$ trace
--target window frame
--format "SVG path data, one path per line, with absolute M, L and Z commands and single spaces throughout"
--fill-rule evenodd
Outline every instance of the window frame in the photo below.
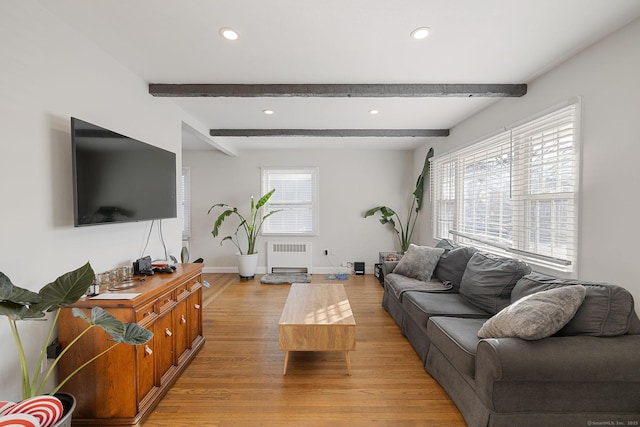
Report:
M 301 232 L 291 231 L 287 232 L 277 231 L 279 232 L 269 231 L 269 222 L 272 217 L 267 218 L 261 230 L 261 235 L 268 236 L 319 236 L 319 167 L 261 167 L 261 194 L 265 194 L 274 187 L 269 185 L 267 177 L 271 174 L 281 173 L 300 174 L 311 174 L 311 203 L 292 202 L 294 203 L 284 203 L 291 207 L 305 205 L 310 205 L 311 213 L 312 217 L 311 222 L 311 230 Z M 282 208 L 283 203 L 274 203 L 272 197 L 264 207 L 264 213 L 268 213 L 273 205 L 277 205 Z
M 508 126 L 490 136 L 482 138 L 463 148 L 432 158 L 431 173 L 432 231 L 434 239 L 448 238 L 464 245 L 471 245 L 493 253 L 523 259 L 533 265 L 577 277 L 579 218 L 579 208 L 581 152 L 581 98 L 576 97 L 554 106 L 526 119 Z M 510 223 L 509 232 L 510 238 L 498 239 L 493 232 L 484 235 L 467 232 L 470 217 L 465 218 L 465 164 L 473 166 L 496 159 L 504 148 L 504 144 L 508 144 L 508 195 L 497 200 L 507 200 L 510 214 L 506 215 Z M 555 209 L 552 216 L 533 218 L 531 207 L 537 205 Z M 552 221 L 565 218 L 567 228 L 558 233 Z M 544 227 L 531 227 L 535 219 L 548 218 L 549 224 Z M 556 169 L 550 179 L 547 171 L 533 175 L 533 169 Z M 548 156 L 555 154 L 556 158 L 545 163 L 539 159 L 541 153 Z M 534 176 L 548 179 L 533 181 Z M 549 182 L 557 188 L 549 190 Z M 544 245 L 546 237 L 550 239 L 550 243 Z M 501 178 L 497 183 L 504 183 L 505 178 Z

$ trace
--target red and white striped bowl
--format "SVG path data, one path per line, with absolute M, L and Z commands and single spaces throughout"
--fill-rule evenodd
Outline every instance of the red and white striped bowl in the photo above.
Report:
M 25 414 L 32 415 L 38 419 L 40 427 L 50 427 L 58 421 L 59 421 L 63 414 L 63 407 L 61 401 L 53 396 L 46 395 L 42 396 L 38 396 L 26 399 L 18 403 L 8 410 L 7 415 L 12 414 Z
M 35 416 L 28 414 L 11 414 L 7 415 L 0 415 L 0 427 L 41 427 L 39 420 Z
M 0 401 L 0 415 L 5 415 L 12 407 L 16 405 L 16 403 L 15 402 L 5 401 Z

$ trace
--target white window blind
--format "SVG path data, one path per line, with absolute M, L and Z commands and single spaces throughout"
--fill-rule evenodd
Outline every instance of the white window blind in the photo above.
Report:
M 191 209 L 190 202 L 190 167 L 182 167 L 181 177 L 180 206 L 180 217 L 182 232 L 182 240 L 188 240 L 190 236 L 190 213 Z
M 435 238 L 452 238 L 456 241 L 482 247 L 486 250 L 520 257 L 532 263 L 562 271 L 574 271 L 577 258 L 577 209 L 579 153 L 579 102 L 575 100 L 533 119 L 513 126 L 465 148 L 431 160 L 431 185 L 433 232 Z
M 281 209 L 283 210 L 270 216 L 264 224 L 262 234 L 297 235 L 313 235 L 318 234 L 318 173 L 317 168 L 297 168 L 293 169 L 279 168 L 262 168 L 262 195 L 273 189 L 276 190 L 265 207 L 265 213 Z

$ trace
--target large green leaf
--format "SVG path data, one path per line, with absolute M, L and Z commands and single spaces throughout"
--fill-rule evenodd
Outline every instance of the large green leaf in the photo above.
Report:
M 44 312 L 36 310 L 30 310 L 29 307 L 16 303 L 8 301 L 0 302 L 0 315 L 4 315 L 8 317 L 13 320 L 37 319 L 45 316 Z
M 226 209 L 217 217 L 215 222 L 213 226 L 213 230 L 211 230 L 211 234 L 213 234 L 213 237 L 218 237 L 218 233 L 220 232 L 220 228 L 225 219 L 233 214 L 240 216 L 237 209 L 225 204 L 219 204 L 211 206 L 206 214 L 209 214 L 217 205 Z
M 367 211 L 364 213 L 363 217 L 366 218 L 373 215 L 378 212 L 384 217 L 389 217 L 395 215 L 395 213 L 392 209 L 385 206 L 379 206 L 372 208 Z
M 392 209 L 386 206 L 380 206 L 367 210 L 363 216 L 366 218 L 376 213 L 380 213 L 379 223 L 383 224 L 389 224 L 397 234 L 399 232 L 396 227 L 396 221 L 392 218 L 397 216 L 396 212 Z
M 222 245 L 224 241 L 231 240 L 234 238 L 230 235 L 229 235 L 227 236 L 226 236 L 221 240 L 220 245 Z
M 384 217 L 389 218 L 394 217 L 392 216 L 397 215 L 395 211 L 394 210 L 390 208 L 385 206 L 381 206 L 380 208 L 380 212 Z
M 46 315 L 41 311 L 30 308 L 41 300 L 41 296 L 37 293 L 28 290 L 14 285 L 11 281 L 5 274 L 0 272 L 0 315 L 4 315 L 13 320 L 18 320 L 42 318 Z
M 153 336 L 153 333 L 136 323 L 127 323 L 125 326 L 125 330 L 123 334 L 118 336 L 115 336 L 111 339 L 116 342 L 133 345 L 138 345 L 147 343 Z
M 125 324 L 109 313 L 100 307 L 93 307 L 91 311 L 91 318 L 89 318 L 85 315 L 84 311 L 78 308 L 73 308 L 72 311 L 73 316 L 80 318 L 92 325 L 100 327 L 113 337 L 123 335 L 125 331 Z
M 41 298 L 39 294 L 14 285 L 8 277 L 4 273 L 0 272 L 0 302 L 4 302 L 6 301 L 22 305 L 29 305 L 40 302 Z
M 422 172 L 418 178 L 416 185 L 416 188 L 413 194 L 416 200 L 416 212 L 420 211 L 422 207 L 424 194 L 424 182 L 429 174 L 430 164 L 430 159 L 434 154 L 433 148 L 430 148 L 425 158 Z
M 272 195 L 275 191 L 275 188 L 273 189 L 261 197 L 255 207 L 257 211 L 259 209 L 266 204 Z
M 54 311 L 58 309 L 72 304 L 76 302 L 84 295 L 94 279 L 95 274 L 88 261 L 85 265 L 77 269 L 66 273 L 59 277 L 53 282 L 46 285 L 40 290 L 41 301 L 32 308 L 42 311 Z

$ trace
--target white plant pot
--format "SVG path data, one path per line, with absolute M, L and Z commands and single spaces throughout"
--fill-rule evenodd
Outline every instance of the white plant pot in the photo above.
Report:
M 258 260 L 258 255 L 256 252 L 255 254 L 241 255 L 237 253 L 239 275 L 243 279 L 250 279 L 254 277 L 257 268 Z

